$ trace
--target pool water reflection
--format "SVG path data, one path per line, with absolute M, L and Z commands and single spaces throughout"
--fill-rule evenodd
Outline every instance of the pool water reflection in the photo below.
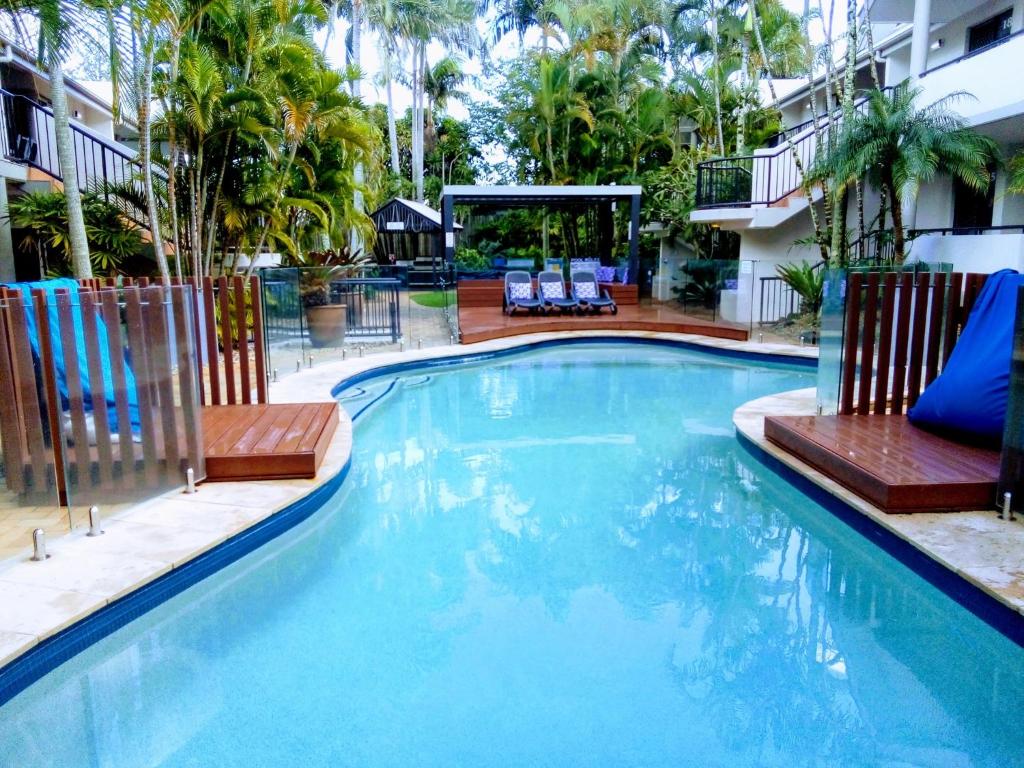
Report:
M 545 350 L 478 364 L 369 381 L 341 395 L 357 419 L 352 469 L 337 497 L 312 519 L 97 644 L 0 709 L 0 754 L 5 765 L 132 766 L 726 766 L 1023 765 L 1024 737 L 1011 721 L 1024 693 L 1024 652 L 802 495 L 744 451 L 734 436 L 730 413 L 747 399 L 814 384 L 807 369 L 740 362 L 697 352 L 638 345 L 585 345 Z

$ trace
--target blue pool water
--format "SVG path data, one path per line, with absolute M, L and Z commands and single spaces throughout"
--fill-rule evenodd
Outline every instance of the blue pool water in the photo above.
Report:
M 544 350 L 469 366 L 416 372 L 364 382 L 340 395 L 357 419 L 352 469 L 339 494 L 308 521 L 93 646 L 0 708 L 0 763 L 5 766 L 446 766 L 1024 766 L 1024 735 L 1016 722 L 1024 695 L 1024 652 L 766 469 L 737 442 L 730 420 L 734 407 L 757 396 L 814 384 L 806 369 L 744 362 L 664 347 L 589 345 Z

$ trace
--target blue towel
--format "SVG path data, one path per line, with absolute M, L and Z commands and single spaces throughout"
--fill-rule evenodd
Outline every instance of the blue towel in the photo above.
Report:
M 1008 395 L 1018 288 L 1024 284 L 1024 277 L 1013 270 L 1003 270 L 990 275 L 973 307 L 967 323 L 943 371 L 925 390 L 908 414 L 909 421 L 918 426 L 997 444 L 1002 440 Z
M 94 412 L 96 405 L 93 398 L 80 302 L 75 298 L 79 292 L 78 282 L 69 278 L 59 278 L 48 280 L 5 284 L 8 288 L 21 291 L 27 304 L 26 319 L 33 354 L 38 364 L 40 357 L 38 329 L 32 303 L 32 290 L 43 289 L 48 295 L 48 314 L 51 333 L 51 346 L 55 361 L 55 376 L 63 411 L 70 410 L 66 363 L 59 327 L 56 290 L 68 290 L 72 299 L 72 314 L 77 342 L 77 363 L 81 378 L 84 403 L 86 412 Z M 106 325 L 101 317 L 96 316 L 96 326 L 103 380 L 104 399 L 111 431 L 118 432 L 116 408 Z M 129 415 L 133 433 L 141 428 L 135 379 L 131 368 L 125 360 L 125 377 L 129 406 Z

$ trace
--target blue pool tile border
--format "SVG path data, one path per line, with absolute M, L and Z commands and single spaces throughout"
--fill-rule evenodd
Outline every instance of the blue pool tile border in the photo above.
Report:
M 0 706 L 77 654 L 185 590 L 262 546 L 305 520 L 322 507 L 325 501 L 339 489 L 348 473 L 350 466 L 350 459 L 339 472 L 308 495 L 187 562 L 107 605 L 39 643 L 0 669 Z
M 1018 645 L 1024 647 L 1024 616 L 954 571 L 938 562 L 893 532 L 813 482 L 801 473 L 786 464 L 745 435 L 737 431 L 736 436 L 740 443 L 753 457 L 884 552 L 895 558 L 963 607 Z
M 682 349 L 719 357 L 758 363 L 779 364 L 816 370 L 819 361 L 815 358 L 715 347 L 681 340 L 610 336 L 589 336 L 582 337 L 546 339 L 484 352 L 470 352 L 441 357 L 406 361 L 374 367 L 346 377 L 332 388 L 331 395 L 335 397 L 347 388 L 372 379 L 416 370 L 441 368 L 470 363 L 482 362 L 546 348 L 597 344 L 654 346 Z M 366 406 L 360 412 L 366 411 Z

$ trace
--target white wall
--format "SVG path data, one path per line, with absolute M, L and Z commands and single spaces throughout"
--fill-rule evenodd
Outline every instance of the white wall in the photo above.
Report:
M 974 98 L 957 100 L 953 108 L 974 125 L 1018 115 L 1024 110 L 1024 77 L 1020 76 L 1024 55 L 1024 36 L 1012 39 L 964 60 L 925 75 L 918 83 L 922 89 L 921 101 L 923 105 L 930 104 L 956 91 L 968 91 Z M 928 66 L 934 66 L 930 58 Z M 945 53 L 945 48 L 936 53 Z M 958 55 L 962 55 L 963 44 Z
M 989 273 L 1006 268 L 1024 271 L 1024 234 L 1001 234 L 991 233 L 980 235 L 959 235 L 955 236 L 925 235 L 914 240 L 910 253 L 910 259 L 930 263 L 948 263 L 953 265 L 953 271 Z
M 952 216 L 953 202 L 952 181 L 947 177 L 939 177 L 920 188 L 917 200 L 916 218 L 914 222 L 906 221 L 904 225 L 908 228 L 942 228 L 952 226 Z

